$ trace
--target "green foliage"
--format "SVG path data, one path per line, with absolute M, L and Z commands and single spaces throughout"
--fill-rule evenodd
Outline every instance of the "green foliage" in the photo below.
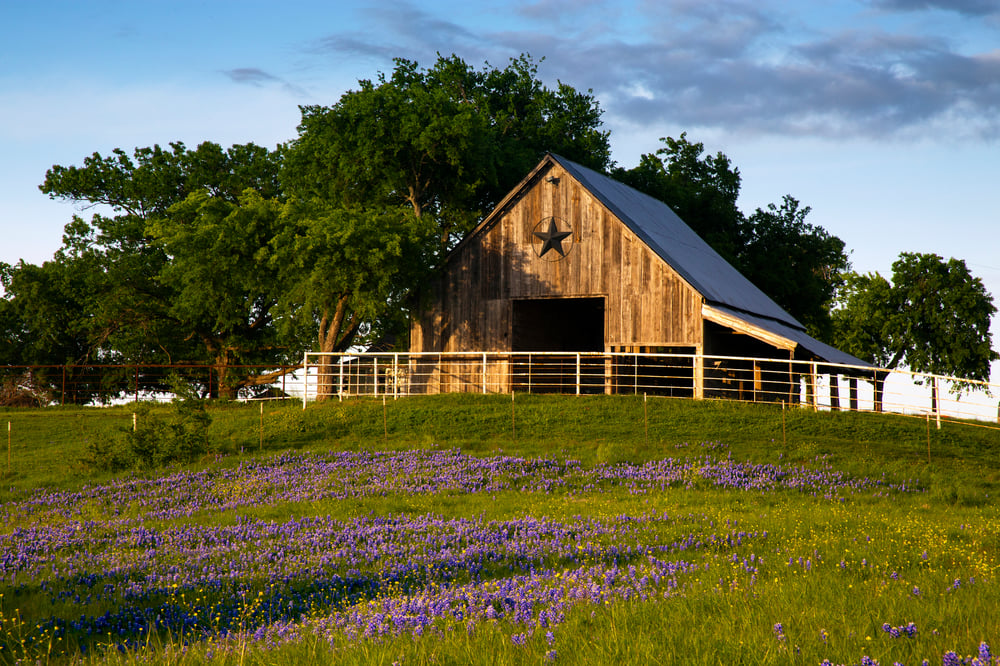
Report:
M 108 157 L 95 153 L 78 166 L 53 166 L 39 188 L 51 198 L 102 209 L 88 221 L 76 215 L 66 227 L 63 245 L 52 261 L 37 267 L 26 264 L 0 267 L 5 294 L 0 309 L 0 330 L 13 344 L 0 361 L 72 366 L 94 363 L 127 363 L 146 364 L 208 361 L 220 367 L 220 384 L 212 387 L 212 395 L 224 395 L 236 387 L 257 381 L 257 377 L 227 378 L 229 366 L 238 363 L 258 365 L 283 362 L 283 350 L 272 329 L 270 310 L 280 287 L 264 268 L 280 211 L 279 154 L 251 144 L 223 148 L 207 141 L 192 150 L 177 142 L 168 147 L 136 148 L 131 155 L 118 148 Z M 163 389 L 158 380 L 141 377 L 139 388 Z M 99 394 L 93 391 L 75 399 L 86 400 Z
M 217 385 L 211 388 L 215 396 L 232 397 L 236 389 L 268 379 L 237 374 L 229 369 L 230 365 L 269 362 L 289 363 L 287 354 L 291 346 L 297 358 L 299 350 L 280 336 L 280 329 L 273 326 L 274 308 L 285 292 L 280 273 L 272 268 L 275 251 L 271 240 L 282 231 L 284 205 L 276 199 L 266 199 L 256 190 L 246 189 L 234 202 L 201 189 L 170 208 L 167 216 L 152 221 L 147 227 L 154 244 L 172 259 L 162 268 L 157 279 L 158 284 L 170 290 L 171 295 L 165 313 L 202 343 L 205 353 L 219 368 Z
M 121 429 L 112 437 L 95 440 L 88 443 L 84 463 L 93 468 L 106 471 L 118 471 L 132 469 L 153 469 L 174 463 L 188 463 L 198 460 L 212 450 L 208 432 L 213 418 L 206 411 L 204 401 L 189 396 L 175 399 L 169 411 L 152 408 L 147 402 L 137 405 L 134 412 L 134 427 Z
M 889 320 L 887 306 L 891 299 L 892 287 L 890 282 L 877 273 L 861 274 L 848 271 L 838 297 L 840 306 L 833 312 L 834 336 L 836 346 L 853 355 L 883 368 L 892 368 L 898 365 L 903 354 L 901 342 L 896 340 Z
M 991 347 L 990 318 L 996 311 L 992 298 L 979 278 L 972 276 L 964 261 L 952 258 L 947 261 L 934 254 L 902 253 L 894 264 L 891 283 L 877 273 L 865 275 L 849 275 L 840 298 L 840 308 L 833 313 L 837 345 L 859 357 L 889 369 L 904 364 L 915 372 L 954 376 L 971 380 L 988 381 L 991 361 L 999 357 Z
M 511 59 L 507 67 L 476 70 L 455 55 L 439 56 L 433 67 L 423 71 L 414 60 L 396 59 L 391 77 L 381 73 L 375 81 L 359 80 L 359 89 L 344 94 L 334 106 L 303 106 L 298 138 L 286 147 L 282 181 L 289 195 L 343 205 L 410 207 L 416 216 L 430 215 L 436 220 L 442 245 L 449 246 L 495 205 L 549 150 L 602 170 L 611 162 L 607 132 L 601 132 L 601 110 L 591 93 L 581 93 L 561 82 L 555 90 L 543 86 L 537 77 L 537 65 L 527 56 Z
M 286 223 L 271 245 L 274 252 L 269 271 L 286 289 L 277 297 L 278 327 L 288 336 L 301 335 L 304 330 L 314 335 L 318 324 L 319 352 L 344 351 L 357 341 L 400 331 L 405 328 L 403 301 L 410 287 L 428 271 L 431 263 L 427 255 L 428 241 L 435 237 L 436 230 L 430 218 L 419 218 L 407 209 L 374 209 L 335 206 L 319 200 L 295 200 L 286 205 Z
M 780 207 L 770 203 L 766 210 L 758 208 L 749 219 L 749 237 L 741 251 L 738 263 L 741 272 L 783 308 L 800 320 L 813 335 L 821 339 L 829 339 L 832 331 L 831 309 L 844 272 L 850 268 L 844 242 L 821 227 L 807 223 L 805 219 L 811 209 L 786 194 Z

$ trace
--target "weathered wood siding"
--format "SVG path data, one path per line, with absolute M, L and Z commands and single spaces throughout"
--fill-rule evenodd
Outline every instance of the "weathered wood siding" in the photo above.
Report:
M 493 217 L 453 254 L 437 280 L 427 286 L 413 321 L 410 345 L 411 351 L 507 351 L 511 350 L 512 300 L 569 297 L 603 297 L 605 301 L 605 351 L 627 347 L 702 347 L 701 296 L 558 164 L 551 163 L 536 174 L 532 182 L 500 214 Z M 556 262 L 539 256 L 533 246 L 533 231 L 540 220 L 555 216 L 561 229 L 571 229 L 573 234 L 562 243 L 571 250 Z M 553 176 L 559 183 L 546 181 Z

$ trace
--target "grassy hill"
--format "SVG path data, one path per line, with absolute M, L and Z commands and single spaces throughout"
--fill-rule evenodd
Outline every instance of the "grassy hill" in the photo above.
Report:
M 211 405 L 210 452 L 195 463 L 111 474 L 81 463 L 98 443 L 133 427 L 132 407 L 0 411 L 0 424 L 11 423 L 10 472 L 4 467 L 0 506 L 0 663 L 386 663 L 721 663 L 772 664 L 947 663 L 954 658 L 997 666 L 988 646 L 1000 640 L 994 612 L 1000 605 L 1000 516 L 996 502 L 1000 432 L 973 424 L 945 423 L 940 431 L 922 419 L 886 415 L 827 413 L 771 406 L 628 397 L 446 395 L 386 401 L 367 399 L 303 406 L 293 403 Z M 164 404 L 137 418 L 168 418 L 175 409 Z
M 808 409 L 740 403 L 615 396 L 572 397 L 531 395 L 497 396 L 471 394 L 413 397 L 398 400 L 358 399 L 310 404 L 305 411 L 298 401 L 255 403 L 224 403 L 208 407 L 212 420 L 208 435 L 218 455 L 207 456 L 199 465 L 292 449 L 307 450 L 379 448 L 455 448 L 478 454 L 499 451 L 523 456 L 566 455 L 586 463 L 627 461 L 638 462 L 679 454 L 702 443 L 725 442 L 734 457 L 759 462 L 807 462 L 821 455 L 838 468 L 860 475 L 888 474 L 900 479 L 921 478 L 934 494 L 952 502 L 978 504 L 997 494 L 1000 477 L 1000 430 L 977 422 L 944 422 L 941 429 L 921 418 L 887 414 L 815 412 Z M 133 406 L 103 408 L 0 409 L 0 429 L 10 423 L 10 473 L 4 464 L 0 500 L 36 486 L 70 488 L 109 477 L 82 464 L 87 444 L 133 427 Z M 151 414 L 171 412 L 170 405 L 156 405 Z

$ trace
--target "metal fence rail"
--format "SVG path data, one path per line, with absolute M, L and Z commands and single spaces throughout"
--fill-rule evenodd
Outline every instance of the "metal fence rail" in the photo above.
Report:
M 310 401 L 358 396 L 392 397 L 457 392 L 498 393 L 552 393 L 577 395 L 626 394 L 787 404 L 822 410 L 886 412 L 997 423 L 1000 419 L 996 395 L 999 385 L 905 371 L 780 359 L 649 353 L 476 352 L 472 353 L 358 353 L 325 354 L 308 351 L 300 365 L 283 367 L 182 365 L 0 366 L 0 392 L 11 388 L 16 397 L 31 396 L 29 402 L 8 402 L 0 394 L 0 404 L 61 404 L 94 405 L 172 399 L 171 381 L 183 380 L 205 397 L 225 397 L 238 400 L 279 397 Z M 226 380 L 275 372 L 278 378 L 267 386 L 226 386 Z
M 677 354 L 580 352 L 358 353 L 325 354 L 312 352 L 304 355 L 301 379 L 303 407 L 310 401 L 358 396 L 398 397 L 456 392 L 498 393 L 641 394 L 681 398 L 716 399 L 794 405 L 820 410 L 887 412 L 927 416 L 939 422 L 943 417 L 997 422 L 1000 417 L 995 390 L 998 385 L 908 371 L 784 359 Z

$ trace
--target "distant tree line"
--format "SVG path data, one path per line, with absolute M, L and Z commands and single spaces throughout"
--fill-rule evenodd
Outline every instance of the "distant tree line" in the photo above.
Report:
M 562 84 L 550 89 L 538 79 L 538 64 L 527 55 L 509 61 L 508 66 L 473 68 L 454 54 L 423 70 L 414 62 L 397 58 L 392 74 L 361 81 L 331 106 L 304 106 L 296 138 L 272 151 L 249 143 L 225 148 L 208 141 L 192 149 L 180 143 L 89 155 L 80 166 L 52 166 L 39 189 L 51 197 L 94 210 L 89 220 L 75 214 L 66 226 L 62 246 L 43 265 L 0 263 L 0 365 L 63 365 L 68 370 L 94 364 L 210 364 L 219 369 L 205 395 L 226 398 L 239 389 L 270 384 L 276 375 L 239 366 L 277 367 L 296 363 L 305 349 L 332 352 L 406 335 L 407 295 L 548 151 L 608 174 L 667 203 L 724 257 L 818 337 L 871 361 L 888 360 L 974 378 L 989 375 L 991 298 L 959 261 L 947 263 L 932 255 L 902 255 L 921 276 L 946 270 L 948 277 L 932 283 L 908 272 L 895 281 L 898 298 L 883 300 L 884 278 L 852 274 L 843 241 L 805 220 L 811 209 L 790 196 L 747 215 L 736 206 L 742 177 L 725 154 L 706 155 L 703 144 L 669 136 L 630 170 L 613 164 L 600 105 L 593 95 Z M 940 302 L 953 316 L 929 331 L 908 319 L 908 305 L 943 291 L 963 294 Z M 944 335 L 963 341 L 965 352 L 939 353 Z

